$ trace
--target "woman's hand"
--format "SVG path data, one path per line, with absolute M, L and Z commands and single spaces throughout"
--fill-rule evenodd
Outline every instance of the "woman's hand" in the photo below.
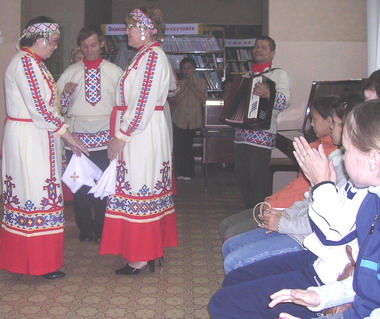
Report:
M 306 177 L 307 177 L 312 185 L 315 185 L 321 182 L 330 181 L 335 183 L 337 178 L 335 169 L 332 164 L 327 157 L 324 151 L 322 143 L 318 146 L 318 150 L 310 147 L 310 146 L 304 137 L 295 138 L 295 140 L 293 143 L 295 150 L 293 153 L 298 163 Z
M 271 308 L 275 307 L 278 303 L 289 303 L 289 302 L 304 306 L 311 307 L 317 307 L 320 303 L 320 298 L 318 294 L 314 291 L 310 291 L 297 289 L 283 289 L 271 295 L 270 298 L 273 300 L 267 305 Z
M 80 157 L 82 152 L 88 156 L 90 155 L 89 152 L 83 143 L 76 137 L 68 131 L 67 131 L 61 135 L 65 142 L 71 149 L 74 154 Z
M 123 140 L 115 138 L 112 138 L 108 144 L 108 156 L 109 160 L 112 160 L 117 158 L 118 157 L 119 159 L 122 158 L 123 149 L 124 149 L 126 142 L 123 141 Z
M 264 211 L 262 215 L 258 217 L 262 220 L 262 223 L 258 225 L 261 228 L 266 229 L 268 230 L 267 234 L 273 231 L 278 231 L 278 227 L 279 221 L 282 216 L 282 212 L 281 210 L 273 209 L 269 209 Z

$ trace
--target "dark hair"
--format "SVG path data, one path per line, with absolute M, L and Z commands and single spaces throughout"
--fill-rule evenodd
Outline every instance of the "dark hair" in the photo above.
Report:
M 91 36 L 95 34 L 97 35 L 100 42 L 103 42 L 105 39 L 104 35 L 102 31 L 99 26 L 91 25 L 90 25 L 83 27 L 79 32 L 79 33 L 77 37 L 77 43 L 79 47 L 83 41 L 87 39 Z
M 339 97 L 340 96 L 332 95 L 328 95 L 326 96 L 322 96 L 315 98 L 311 109 L 315 109 L 323 119 L 326 119 L 332 115 L 332 108 L 334 104 L 338 101 Z
M 344 130 L 347 134 L 355 148 L 356 148 L 362 152 L 368 152 L 372 150 L 380 150 L 380 100 L 377 99 L 361 103 L 355 107 L 348 115 L 345 123 Z
M 344 121 L 345 118 L 348 114 L 355 106 L 364 101 L 364 97 L 363 95 L 359 93 L 354 92 L 349 94 L 344 95 L 338 99 L 338 101 L 333 105 L 332 109 L 338 117 Z
M 183 64 L 189 63 L 195 68 L 196 68 L 196 64 L 193 58 L 189 57 L 187 57 L 183 58 L 180 62 L 180 68 L 182 71 L 182 67 L 185 65 Z
M 376 70 L 370 75 L 365 85 L 364 90 L 372 90 L 376 92 L 377 97 L 380 97 L 380 70 Z
M 20 43 L 20 47 L 29 47 L 33 46 L 37 39 L 42 38 L 44 38 L 44 34 L 40 34 L 36 33 L 30 36 L 21 38 Z M 29 26 L 40 23 L 57 23 L 52 18 L 45 16 L 39 16 L 37 17 L 32 19 L 25 25 L 24 30 L 26 30 Z
M 269 42 L 269 47 L 271 51 L 275 51 L 276 49 L 276 44 L 274 40 L 270 37 L 265 35 L 262 35 L 256 38 L 256 42 L 255 43 L 259 40 L 264 40 Z

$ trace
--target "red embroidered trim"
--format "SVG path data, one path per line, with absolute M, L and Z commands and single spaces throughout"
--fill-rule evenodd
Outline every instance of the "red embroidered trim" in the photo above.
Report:
M 120 121 L 121 124 L 122 118 L 122 117 L 127 109 L 129 107 L 125 106 L 115 106 L 112 111 L 111 113 L 110 120 L 110 135 L 112 139 L 115 135 L 116 134 L 115 130 L 116 125 L 116 121 Z M 120 118 L 117 118 L 118 111 L 121 111 Z
M 32 95 L 34 104 L 38 113 L 43 117 L 45 121 L 54 125 L 58 127 L 57 131 L 61 128 L 64 123 L 58 118 L 53 116 L 51 112 L 47 110 L 46 104 L 42 97 L 40 92 L 41 90 L 37 81 L 30 59 L 31 58 L 23 55 L 22 60 L 24 68 L 24 73 L 28 81 L 30 90 Z M 47 78 L 42 69 L 39 62 L 38 66 L 45 80 L 46 80 L 51 90 L 50 82 Z M 52 90 L 52 96 L 55 95 Z
M 9 116 L 6 116 L 5 121 L 9 120 L 13 121 L 28 122 L 33 122 L 33 120 L 31 119 L 18 118 L 14 118 Z
M 144 82 L 143 80 L 141 91 L 140 91 L 134 118 L 130 123 L 128 128 L 126 132 L 127 135 L 131 135 L 137 128 L 141 123 L 141 122 L 148 98 L 151 89 L 152 83 L 152 79 L 154 75 L 158 54 L 152 50 L 149 54 L 147 61 L 148 61 L 145 71 Z

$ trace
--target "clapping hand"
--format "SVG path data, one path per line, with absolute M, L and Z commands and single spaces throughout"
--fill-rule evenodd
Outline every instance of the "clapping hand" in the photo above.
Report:
M 318 145 L 318 149 L 311 148 L 310 146 L 304 137 L 296 138 L 293 143 L 295 150 L 293 153 L 300 167 L 305 175 L 310 181 L 311 185 L 315 185 L 322 182 L 327 181 L 336 182 L 337 177 L 335 169 L 333 166 L 332 162 L 330 162 L 325 153 L 322 144 Z

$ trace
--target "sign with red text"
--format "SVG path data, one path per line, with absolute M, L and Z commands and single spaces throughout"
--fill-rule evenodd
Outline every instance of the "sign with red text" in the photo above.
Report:
M 203 32 L 203 24 L 194 23 L 191 23 L 187 24 L 166 24 L 166 28 L 165 35 L 185 35 L 198 34 L 202 34 Z

